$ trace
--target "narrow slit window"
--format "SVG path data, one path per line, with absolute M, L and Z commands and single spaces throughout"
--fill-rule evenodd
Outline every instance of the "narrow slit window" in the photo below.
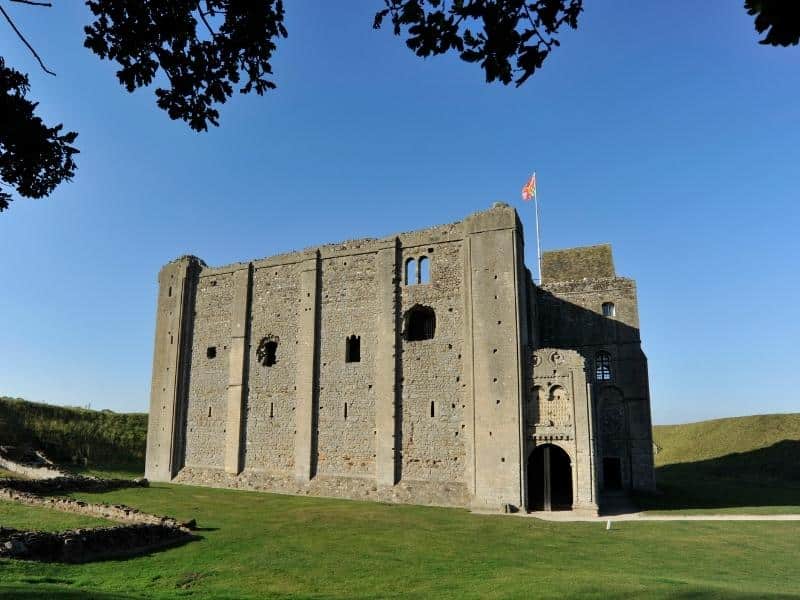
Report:
M 614 303 L 610 302 L 606 302 L 602 304 L 602 312 L 603 316 L 608 317 L 615 317 L 616 315 L 615 307 Z
M 206 415 L 210 418 L 212 415 L 212 408 L 210 405 L 208 408 L 208 415 Z
M 346 355 L 345 359 L 347 363 L 360 362 L 361 358 L 360 345 L 360 336 L 352 335 L 347 337 L 346 342 Z
M 272 401 L 270 404 L 270 412 L 269 417 L 272 418 L 274 417 L 274 404 Z
M 348 416 L 348 405 L 346 401 L 344 404 L 344 419 L 347 420 Z
M 610 381 L 612 378 L 611 355 L 607 352 L 601 351 L 596 353 L 595 358 L 595 377 L 596 381 Z
M 424 256 L 419 259 L 418 264 L 418 283 L 422 284 L 426 284 L 430 283 L 430 260 Z
M 431 401 L 430 404 L 430 416 L 431 418 L 435 417 L 435 405 L 434 401 Z

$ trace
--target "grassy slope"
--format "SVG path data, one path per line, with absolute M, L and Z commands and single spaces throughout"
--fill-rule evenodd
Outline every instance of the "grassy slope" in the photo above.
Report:
M 643 522 L 619 524 L 607 532 L 603 523 L 550 523 L 528 518 L 474 515 L 462 510 L 402 506 L 158 484 L 150 489 L 131 489 L 81 497 L 127 503 L 149 511 L 198 518 L 202 540 L 177 548 L 126 561 L 111 561 L 78 566 L 0 561 L 0 596 L 61 598 L 80 597 L 81 590 L 92 590 L 85 597 L 114 598 L 169 598 L 190 595 L 194 598 L 519 598 L 608 597 L 687 598 L 784 598 L 800 596 L 800 572 L 796 569 L 800 535 L 800 522 L 712 523 Z
M 770 447 L 783 440 L 800 441 L 800 414 L 769 414 L 719 419 L 687 424 L 654 426 L 654 440 L 659 449 L 656 459 L 657 466 L 674 463 L 693 462 Z
M 127 414 L 34 403 L 18 399 L 0 397 L 0 444 L 8 445 L 29 444 L 35 448 L 44 450 L 51 459 L 67 463 L 78 462 L 91 466 L 97 464 L 112 465 L 139 472 L 143 472 L 147 421 L 147 415 L 142 413 Z
M 643 499 L 644 506 L 654 509 L 702 510 L 708 512 L 766 513 L 800 512 L 800 414 L 775 414 L 722 419 L 682 425 L 654 427 L 654 440 L 659 450 L 656 457 L 658 487 L 664 492 L 663 496 Z

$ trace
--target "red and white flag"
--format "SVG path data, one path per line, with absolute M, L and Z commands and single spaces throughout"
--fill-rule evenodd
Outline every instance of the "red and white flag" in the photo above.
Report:
M 536 176 L 535 171 L 530 178 L 526 183 L 522 189 L 522 199 L 525 201 L 529 201 L 536 198 Z

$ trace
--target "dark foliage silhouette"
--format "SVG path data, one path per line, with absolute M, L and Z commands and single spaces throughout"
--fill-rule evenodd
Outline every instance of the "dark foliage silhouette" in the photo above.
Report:
M 120 66 L 116 77 L 129 92 L 151 85 L 159 68 L 169 82 L 168 87 L 156 87 L 157 104 L 173 118 L 184 120 L 196 131 L 207 131 L 208 123 L 218 125 L 219 111 L 214 107 L 230 98 L 243 76 L 245 81 L 238 91 L 244 94 L 254 91 L 260 95 L 276 86 L 269 77 L 272 73 L 271 61 L 276 39 L 288 35 L 284 26 L 284 10 L 282 0 L 171 0 L 167 2 L 152 0 L 88 0 L 87 5 L 97 19 L 85 28 L 86 38 L 83 44 L 101 58 L 116 61 Z
M 13 187 L 20 195 L 31 198 L 39 198 L 49 195 L 58 184 L 71 178 L 74 174 L 76 166 L 73 156 L 79 151 L 72 146 L 77 136 L 76 132 L 62 132 L 63 124 L 49 128 L 35 112 L 38 104 L 25 97 L 30 89 L 27 75 L 6 66 L 4 59 L 0 56 L 0 176 L 4 185 Z M 7 209 L 12 198 L 9 192 L 0 187 L 0 211 Z
M 763 39 L 758 42 L 761 44 L 779 46 L 797 45 L 800 41 L 800 3 L 783 0 L 745 0 L 745 7 L 748 13 L 755 16 L 755 27 L 758 33 L 766 33 Z
M 424 57 L 456 51 L 462 60 L 469 62 L 480 62 L 487 82 L 499 81 L 506 85 L 513 81 L 519 86 L 539 69 L 551 50 L 560 45 L 556 35 L 562 26 L 577 28 L 578 17 L 582 10 L 583 0 L 541 0 L 534 2 L 522 0 L 455 0 L 449 4 L 440 0 L 385 0 L 387 7 L 375 15 L 374 28 L 380 28 L 384 19 L 390 17 L 395 35 L 406 34 L 406 44 L 417 56 Z

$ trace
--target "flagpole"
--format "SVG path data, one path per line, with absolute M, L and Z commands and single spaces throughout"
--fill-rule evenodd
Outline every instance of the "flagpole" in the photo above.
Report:
M 542 282 L 541 250 L 540 237 L 540 212 L 537 191 L 538 185 L 538 181 L 536 181 L 536 187 L 534 187 L 535 218 L 536 226 L 537 255 L 538 275 L 538 282 L 540 286 Z M 534 170 L 534 179 L 537 173 Z

